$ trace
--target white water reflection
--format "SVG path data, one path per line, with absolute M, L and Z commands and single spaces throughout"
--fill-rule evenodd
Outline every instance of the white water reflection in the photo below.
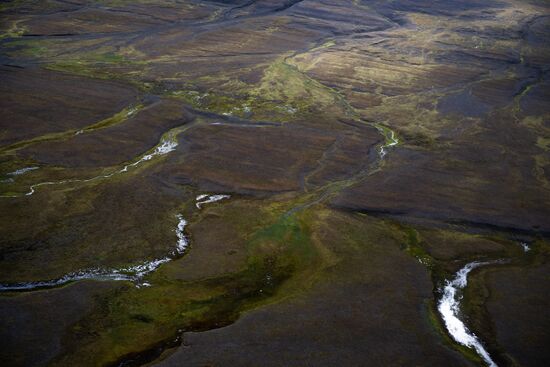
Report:
M 188 240 L 184 232 L 187 222 L 181 215 L 177 215 L 178 223 L 176 230 L 177 241 L 175 249 L 168 256 L 150 261 L 145 261 L 139 264 L 123 268 L 113 269 L 92 268 L 69 273 L 60 278 L 46 281 L 24 282 L 12 284 L 0 284 L 0 291 L 6 291 L 29 290 L 40 288 L 48 288 L 62 285 L 67 283 L 81 280 L 116 281 L 131 281 L 135 283 L 137 287 L 152 285 L 147 282 L 142 282 L 143 277 L 159 268 L 162 264 L 166 263 L 183 254 L 188 246 Z
M 525 253 L 526 252 L 530 251 L 530 246 L 525 242 L 521 242 L 520 244 L 522 247 Z
M 399 143 L 399 140 L 396 138 L 394 130 L 389 130 L 389 135 L 384 131 L 382 132 L 384 136 L 388 139 L 388 142 L 380 147 L 380 152 L 379 150 L 380 158 L 382 159 L 386 156 L 387 152 L 387 149 L 396 145 Z
M 184 219 L 182 215 L 178 215 L 177 217 L 179 221 L 176 229 L 176 233 L 178 240 L 176 245 L 175 254 L 173 255 L 180 255 L 184 253 L 187 248 L 189 243 L 187 238 L 185 235 L 184 231 L 186 224 L 187 226 L 187 221 Z
M 10 176 L 16 176 L 24 174 L 27 172 L 39 169 L 39 167 L 34 166 L 32 167 L 27 167 L 19 169 L 13 172 L 8 173 L 7 175 Z
M 438 310 L 442 317 L 448 331 L 454 340 L 467 347 L 472 348 L 477 352 L 490 367 L 497 367 L 496 363 L 492 360 L 489 354 L 475 334 L 470 331 L 460 319 L 460 300 L 462 299 L 461 290 L 466 287 L 468 274 L 475 268 L 492 263 L 492 262 L 473 262 L 468 264 L 457 272 L 453 281 L 447 281 L 442 290 L 443 295 L 438 304 Z
M 167 154 L 172 151 L 176 148 L 178 144 L 176 140 L 165 140 L 161 141 L 160 145 L 156 147 L 154 151 L 141 157 L 139 160 L 130 164 L 124 166 L 123 168 L 108 174 L 96 176 L 88 179 L 72 179 L 57 181 L 52 181 L 44 182 L 36 184 L 30 186 L 30 190 L 24 195 L 28 196 L 34 194 L 37 188 L 43 186 L 54 185 L 58 185 L 70 183 L 85 182 L 89 182 L 100 179 L 109 178 L 115 175 L 127 172 L 129 168 L 137 166 L 142 163 L 150 160 L 156 156 L 161 156 Z
M 196 197 L 196 207 L 199 209 L 205 204 L 211 203 L 230 198 L 230 195 L 223 195 L 219 194 L 215 195 L 203 194 Z

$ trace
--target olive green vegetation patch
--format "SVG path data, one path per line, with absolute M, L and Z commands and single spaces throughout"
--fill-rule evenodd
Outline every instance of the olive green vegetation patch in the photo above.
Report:
M 313 263 L 316 256 L 307 226 L 299 216 L 287 216 L 283 215 L 273 223 L 260 228 L 251 235 L 247 247 L 249 253 L 246 267 L 237 273 L 224 275 L 216 278 L 185 282 L 162 277 L 162 271 L 150 277 L 153 285 L 149 287 L 134 288 L 129 286 L 122 291 L 117 291 L 108 295 L 103 299 L 101 308 L 75 326 L 72 331 L 76 336 L 72 348 L 73 354 L 68 355 L 58 362 L 64 364 L 77 360 L 85 364 L 101 364 L 114 362 L 134 352 L 148 350 L 156 344 L 165 340 L 171 340 L 181 330 L 204 330 L 234 322 L 243 311 L 277 299 L 277 291 L 283 283 Z
M 4 32 L 0 34 L 0 40 L 7 38 L 16 38 L 20 37 L 27 32 L 27 28 L 24 26 L 19 25 L 23 21 L 21 20 L 17 20 L 12 23 L 11 27 Z
M 84 132 L 90 132 L 119 124 L 133 117 L 137 114 L 144 108 L 143 104 L 138 103 L 126 107 L 112 116 L 80 129 L 72 129 L 61 132 L 45 134 L 28 140 L 22 140 L 16 143 L 0 148 L 0 153 L 16 150 L 33 144 L 47 141 L 62 140 Z

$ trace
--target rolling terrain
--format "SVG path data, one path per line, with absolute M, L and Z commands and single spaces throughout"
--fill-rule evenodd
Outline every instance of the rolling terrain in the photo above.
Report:
M 536 0 L 388 0 L 211 0 L 43 0 L 0 1 L 0 365 L 9 366 L 539 366 L 550 365 L 550 47 L 550 3 Z

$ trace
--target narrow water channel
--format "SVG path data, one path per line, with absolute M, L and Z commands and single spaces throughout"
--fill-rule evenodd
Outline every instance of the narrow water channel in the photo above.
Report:
M 189 244 L 188 239 L 184 232 L 187 222 L 181 215 L 177 215 L 178 223 L 175 231 L 177 238 L 177 242 L 175 248 L 169 254 L 164 257 L 148 261 L 144 261 L 139 264 L 123 268 L 108 269 L 100 268 L 87 269 L 69 273 L 59 278 L 55 279 L 42 281 L 24 282 L 9 284 L 0 284 L 0 292 L 13 291 L 28 291 L 43 288 L 53 288 L 68 283 L 83 280 L 114 281 L 130 281 L 135 283 L 137 287 L 146 286 L 151 285 L 142 279 L 148 274 L 154 271 L 161 265 L 177 258 L 184 254 Z
M 442 295 L 437 307 L 442 318 L 449 333 L 456 342 L 467 347 L 474 349 L 477 353 L 486 363 L 489 367 L 498 367 L 492 359 L 487 351 L 477 336 L 471 332 L 460 318 L 461 317 L 460 302 L 462 298 L 462 291 L 467 285 L 467 280 L 468 274 L 474 269 L 486 265 L 492 264 L 496 262 L 471 262 L 458 271 L 453 279 L 446 282 L 441 291 Z

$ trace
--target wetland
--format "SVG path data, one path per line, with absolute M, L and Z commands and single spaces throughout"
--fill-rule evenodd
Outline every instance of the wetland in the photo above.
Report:
M 390 0 L 205 0 L 44 0 L 6 0 L 0 2 L 0 362 L 1 366 L 550 366 L 550 39 L 550 3 L 537 0 Z

